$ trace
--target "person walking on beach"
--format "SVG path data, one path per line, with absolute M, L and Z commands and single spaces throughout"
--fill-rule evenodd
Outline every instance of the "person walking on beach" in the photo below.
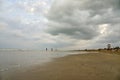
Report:
M 46 47 L 46 52 L 48 50 Z
M 53 48 L 51 48 L 51 51 L 53 51 Z

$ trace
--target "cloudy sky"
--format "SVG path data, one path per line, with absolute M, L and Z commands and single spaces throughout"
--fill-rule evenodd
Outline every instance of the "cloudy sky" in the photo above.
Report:
M 120 46 L 120 0 L 0 0 L 0 48 L 10 48 L 31 49 L 42 49 L 49 48 L 70 49 L 76 49 L 95 48 L 104 48 L 109 43 L 111 43 L 113 47 L 118 46 Z

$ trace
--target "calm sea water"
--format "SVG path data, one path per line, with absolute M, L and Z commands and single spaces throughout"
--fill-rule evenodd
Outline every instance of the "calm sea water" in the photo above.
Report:
M 34 65 L 38 65 L 43 63 L 48 62 L 54 59 L 55 58 L 59 57 L 63 57 L 71 54 L 77 54 L 77 51 L 76 53 L 74 52 L 75 53 L 71 52 L 66 52 L 60 51 L 52 52 L 48 51 L 50 52 L 43 51 L 39 51 L 27 50 L 0 50 L 0 72 L 8 70 L 13 68 L 22 67 L 30 66 Z
M 3 74 L 3 73 L 8 72 L 15 69 L 19 69 L 24 67 L 28 67 L 38 65 L 42 65 L 44 63 L 51 61 L 55 58 L 62 57 L 73 54 L 77 54 L 79 53 L 80 55 L 80 52 L 70 52 L 56 51 L 52 52 L 48 51 L 49 52 L 44 51 L 40 51 L 28 50 L 0 50 L 0 76 L 1 74 L 0 78 Z M 83 54 L 82 51 L 81 54 Z

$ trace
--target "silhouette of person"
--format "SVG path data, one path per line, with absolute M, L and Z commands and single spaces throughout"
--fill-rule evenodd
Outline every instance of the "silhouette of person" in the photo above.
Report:
M 46 52 L 48 50 L 46 47 Z
M 51 48 L 51 51 L 53 51 L 53 48 Z

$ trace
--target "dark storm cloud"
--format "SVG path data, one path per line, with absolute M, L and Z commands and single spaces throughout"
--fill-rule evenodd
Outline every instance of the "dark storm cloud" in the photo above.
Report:
M 48 20 L 48 27 L 46 31 L 51 34 L 53 35 L 57 35 L 62 34 L 67 35 L 73 38 L 87 40 L 92 39 L 101 35 L 100 33 L 99 26 L 99 25 L 106 24 L 110 24 L 112 25 L 119 24 L 120 20 L 120 13 L 119 15 L 120 9 L 120 0 L 87 0 L 55 0 L 47 16 Z M 111 36 L 114 37 L 114 33 L 113 32 Z M 113 27 L 117 27 L 119 26 L 115 26 Z M 120 33 L 120 29 L 119 32 L 117 33 Z M 108 28 L 110 28 L 109 26 Z

